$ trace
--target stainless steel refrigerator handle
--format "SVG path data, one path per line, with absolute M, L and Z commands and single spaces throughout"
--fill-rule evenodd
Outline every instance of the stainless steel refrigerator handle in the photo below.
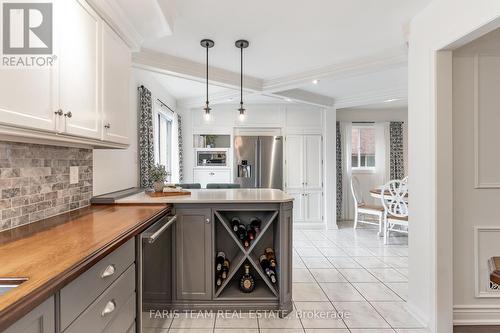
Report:
M 259 136 L 258 140 L 259 144 L 259 148 L 258 152 L 259 156 L 258 162 L 259 167 L 258 168 L 259 172 L 258 179 L 258 188 L 261 188 L 262 186 L 262 148 L 261 139 Z
M 169 219 L 167 223 L 166 223 L 159 229 L 154 233 L 148 237 L 146 239 L 150 245 L 151 244 L 154 243 L 158 237 L 172 225 L 177 219 L 177 215 L 175 215 Z
M 255 173 L 254 171 L 255 179 L 254 183 L 255 188 L 258 188 L 258 182 L 260 171 L 258 165 L 259 167 L 259 140 L 257 137 L 257 139 L 255 142 Z

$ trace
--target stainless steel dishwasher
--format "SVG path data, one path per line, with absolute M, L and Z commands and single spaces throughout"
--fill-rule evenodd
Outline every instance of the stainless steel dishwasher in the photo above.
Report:
M 150 317 L 150 313 L 161 311 L 169 310 L 172 297 L 172 271 L 173 231 L 178 216 L 165 215 L 140 234 L 136 239 L 137 249 L 137 295 L 137 332 L 143 332 L 143 321 Z

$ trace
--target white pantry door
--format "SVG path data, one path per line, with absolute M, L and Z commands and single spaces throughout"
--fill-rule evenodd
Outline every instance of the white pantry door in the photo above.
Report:
M 321 190 L 322 186 L 322 137 L 319 135 L 309 135 L 305 137 L 305 161 L 304 159 L 305 167 L 305 177 L 304 175 L 305 185 L 306 189 L 311 190 Z
M 67 116 L 71 111 L 71 117 L 65 117 L 65 131 L 70 134 L 100 139 L 101 127 L 99 93 L 100 89 L 100 66 L 99 61 L 101 20 L 95 11 L 84 1 L 58 1 L 62 24 L 59 37 L 60 41 L 59 71 L 60 75 L 60 107 Z
M 302 189 L 304 180 L 304 151 L 303 136 L 297 135 L 290 135 L 286 137 L 286 144 L 285 142 L 286 150 L 286 189 Z

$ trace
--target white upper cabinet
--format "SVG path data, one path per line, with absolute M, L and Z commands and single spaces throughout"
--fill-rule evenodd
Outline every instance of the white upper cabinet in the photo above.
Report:
M 107 25 L 103 25 L 102 35 L 102 118 L 103 140 L 122 143 L 128 143 L 129 137 L 129 114 L 130 106 L 129 99 L 130 95 L 131 55 L 130 49 L 116 33 Z
M 304 160 L 304 149 L 303 136 L 297 135 L 291 135 L 286 137 L 285 145 L 286 149 L 285 153 L 286 155 L 286 180 L 285 184 L 286 188 L 291 189 L 299 189 L 303 187 L 304 180 L 304 170 L 303 166 Z
M 30 68 L 24 69 L 19 69 L 0 69 L 0 123 L 5 124 L 37 129 L 52 131 L 56 131 L 56 119 L 59 119 L 54 112 L 58 110 L 57 79 L 55 68 L 48 68 L 36 70 Z M 27 98 L 27 90 L 29 87 L 29 98 Z
M 61 1 L 57 4 L 62 8 L 63 25 L 59 31 L 60 48 L 59 63 L 60 82 L 59 86 L 60 96 L 60 108 L 64 111 L 65 133 L 99 139 L 101 138 L 101 126 L 99 98 L 100 82 L 100 67 L 99 60 L 101 20 L 97 14 L 85 1 Z
M 97 146 L 124 147 L 129 141 L 130 96 L 131 52 L 126 44 L 103 20 L 85 0 L 62 0 L 54 2 L 54 44 L 53 51 L 56 59 L 51 67 L 0 69 L 0 124 L 10 126 L 8 135 L 28 136 L 32 138 L 40 137 L 46 140 L 80 142 Z M 36 133 L 27 133 L 26 129 L 34 129 L 44 131 Z
M 304 184 L 307 189 L 313 189 L 318 190 L 322 188 L 322 137 L 319 135 L 309 135 L 304 137 L 305 154 L 305 158 L 304 160 L 305 164 L 304 169 L 305 173 L 304 180 Z

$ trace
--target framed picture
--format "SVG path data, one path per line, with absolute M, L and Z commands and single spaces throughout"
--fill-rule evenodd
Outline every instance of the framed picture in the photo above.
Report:
M 475 289 L 475 295 L 479 298 L 500 298 L 500 290 L 499 286 L 500 278 L 500 227 L 475 227 L 475 237 L 474 241 L 475 247 L 475 262 L 476 276 L 475 280 L 476 284 Z

